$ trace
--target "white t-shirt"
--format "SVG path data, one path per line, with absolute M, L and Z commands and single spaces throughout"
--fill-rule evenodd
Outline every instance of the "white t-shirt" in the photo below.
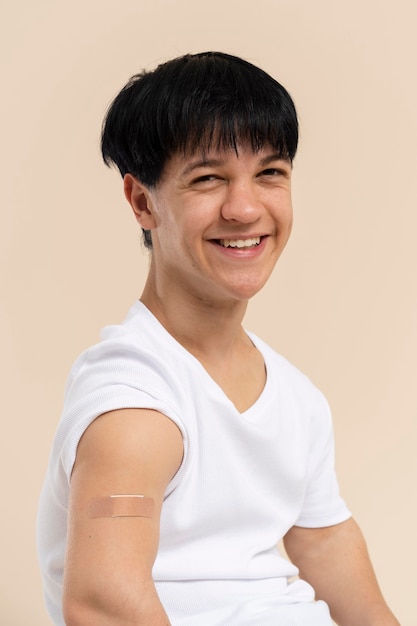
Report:
M 296 626 L 324 626 L 331 623 L 326 604 L 314 601 L 314 591 L 305 581 L 289 581 L 299 571 L 277 551 L 277 543 L 292 526 L 319 527 L 340 523 L 351 516 L 340 496 L 334 470 L 333 432 L 329 408 L 323 396 L 306 377 L 254 335 L 248 335 L 264 357 L 267 376 L 265 387 L 258 400 L 241 414 L 199 362 L 172 337 L 141 302 L 136 302 L 122 324 L 105 328 L 100 343 L 83 353 L 74 364 L 68 381 L 63 412 L 54 441 L 38 514 L 38 549 L 48 611 L 57 626 L 63 626 L 61 605 L 70 479 L 78 443 L 84 431 L 95 418 L 107 411 L 123 408 L 146 408 L 158 410 L 176 423 L 183 434 L 184 456 L 181 467 L 167 489 L 162 510 L 159 551 L 153 569 L 156 588 L 173 626 Z

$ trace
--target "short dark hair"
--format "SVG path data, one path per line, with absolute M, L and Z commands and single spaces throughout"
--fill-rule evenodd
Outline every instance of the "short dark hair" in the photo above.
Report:
M 291 163 L 296 153 L 298 138 L 298 122 L 294 104 L 287 90 L 264 71 L 241 58 L 220 52 L 206 52 L 185 55 L 162 64 L 152 71 L 144 71 L 132 77 L 112 102 L 103 121 L 101 144 L 103 160 L 108 165 L 115 164 L 123 177 L 128 172 L 151 188 L 159 182 L 167 160 L 176 153 L 192 154 L 199 150 L 205 152 L 211 147 L 237 149 L 238 144 L 246 144 L 256 151 L 268 144 Z M 150 233 L 145 232 L 145 246 L 152 247 Z

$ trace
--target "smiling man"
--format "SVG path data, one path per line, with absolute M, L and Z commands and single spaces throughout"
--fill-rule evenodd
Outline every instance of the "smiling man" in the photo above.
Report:
M 327 402 L 307 378 L 241 324 L 250 298 L 265 285 L 288 240 L 292 228 L 291 177 L 298 136 L 297 115 L 288 92 L 267 74 L 244 60 L 221 53 L 204 53 L 175 59 L 132 78 L 112 103 L 103 126 L 102 149 L 106 164 L 115 163 L 124 179 L 124 191 L 150 251 L 150 267 L 143 293 L 121 324 L 104 329 L 101 342 L 84 353 L 74 364 L 68 383 L 64 410 L 54 443 L 40 505 L 38 543 L 48 609 L 56 626 L 327 626 L 333 620 L 344 626 L 398 626 L 380 593 L 362 535 L 340 495 L 334 471 L 332 424 Z M 283 538 L 289 559 L 280 554 L 276 544 Z

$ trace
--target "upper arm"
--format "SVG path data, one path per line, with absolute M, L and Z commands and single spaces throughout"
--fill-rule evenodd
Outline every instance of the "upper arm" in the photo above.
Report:
M 284 545 L 290 558 L 300 570 L 300 575 L 314 587 L 318 598 L 326 601 L 330 608 L 333 619 L 342 626 L 354 626 L 358 624 L 369 625 L 399 626 L 398 622 L 387 606 L 379 588 L 362 533 L 354 520 L 350 518 L 342 523 L 322 528 L 303 528 L 295 526 L 290 529 L 284 538 Z
M 74 606 L 91 607 L 106 614 L 114 613 L 116 620 L 120 610 L 135 611 L 139 603 L 155 596 L 151 572 L 158 548 L 160 512 L 166 487 L 180 466 L 183 453 L 182 436 L 177 426 L 168 418 L 153 410 L 135 409 L 123 409 L 102 415 L 89 426 L 80 441 L 71 480 L 68 520 L 68 534 L 64 581 L 64 611 L 70 612 Z M 92 498 L 109 496 L 113 494 L 139 494 L 154 499 L 154 513 L 152 517 L 89 518 L 88 505 Z
M 338 584 L 344 587 L 347 583 L 351 571 L 360 572 L 367 575 L 372 572 L 365 540 L 358 526 L 352 517 L 345 521 L 331 526 L 318 528 L 306 528 L 295 526 L 288 531 L 284 538 L 284 545 L 289 557 L 299 569 L 301 576 L 310 582 L 317 591 L 324 585 L 328 588 Z
M 324 546 L 328 546 L 333 540 L 336 546 L 343 545 L 344 541 L 349 540 L 352 532 L 356 535 L 357 526 L 351 517 L 349 519 L 338 524 L 321 527 L 304 527 L 296 525 L 289 529 L 283 539 L 284 546 L 290 559 L 299 567 L 302 567 L 303 560 L 311 558 L 316 558 L 319 552 L 321 552 Z

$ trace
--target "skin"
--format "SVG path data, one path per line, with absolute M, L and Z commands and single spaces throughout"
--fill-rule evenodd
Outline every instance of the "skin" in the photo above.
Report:
M 300 576 L 311 584 L 316 592 L 316 598 L 324 600 L 328 603 L 333 620 L 341 626 L 401 626 L 388 607 L 381 593 L 368 553 L 365 541 L 357 524 L 352 518 L 343 523 L 325 528 L 306 529 L 294 526 L 284 538 L 284 545 L 288 555 L 300 570 Z
M 256 154 L 242 145 L 237 151 L 212 151 L 205 155 L 175 156 L 168 161 L 160 183 L 150 190 L 129 174 L 124 179 L 125 195 L 141 228 L 152 230 L 153 250 L 148 277 L 141 299 L 171 334 L 200 361 L 240 411 L 247 410 L 259 396 L 265 384 L 265 370 L 262 358 L 242 330 L 242 322 L 249 299 L 259 291 L 268 279 L 289 238 L 292 224 L 291 184 L 292 164 L 278 157 L 268 146 Z M 159 601 L 152 579 L 152 566 L 158 549 L 160 512 L 166 487 L 181 464 L 183 452 L 181 435 L 174 423 L 156 411 L 136 410 L 113 411 L 95 420 L 80 440 L 72 478 L 69 511 L 69 533 L 64 585 L 64 614 L 68 626 L 154 625 L 166 626 L 169 621 Z M 319 597 L 327 601 L 336 620 L 343 626 L 385 626 L 398 625 L 382 598 L 359 530 L 353 520 L 325 529 L 291 528 L 284 540 L 289 556 L 300 569 L 302 576 L 314 585 Z M 107 493 L 139 493 L 154 498 L 156 511 L 154 518 L 89 519 L 86 513 L 88 499 Z M 220 245 L 227 241 L 248 241 L 250 246 L 240 247 Z M 252 245 L 259 236 L 259 245 Z
M 181 434 L 173 422 L 154 411 L 121 410 L 101 415 L 85 432 L 78 446 L 77 457 L 72 475 L 69 508 L 68 535 L 64 582 L 63 608 L 65 623 L 69 626 L 100 626 L 152 624 L 156 626 L 167 626 L 169 622 L 154 588 L 151 571 L 157 550 L 159 537 L 159 519 L 163 496 L 166 486 L 180 465 L 183 451 Z M 135 517 L 91 519 L 87 514 L 88 503 L 92 497 L 118 493 L 146 494 L 155 501 L 155 514 L 153 518 Z
M 125 176 L 125 194 L 141 227 L 152 230 L 153 250 L 150 271 L 142 299 L 158 318 L 162 317 L 173 330 L 191 325 L 191 334 L 195 334 L 196 312 L 206 320 L 212 317 L 213 309 L 225 319 L 232 317 L 231 325 L 239 326 L 249 299 L 263 287 L 288 240 L 292 223 L 291 186 L 291 166 L 289 162 L 277 158 L 273 150 L 266 149 L 258 154 L 240 148 L 238 157 L 234 152 L 217 152 L 211 155 L 191 157 L 173 157 L 166 166 L 162 180 L 156 188 L 148 189 L 130 175 Z M 217 242 L 222 239 L 248 239 L 255 236 L 262 236 L 261 245 L 243 249 L 221 247 Z M 184 313 L 188 317 L 181 325 Z
M 200 154 L 193 157 L 173 157 L 167 164 L 162 180 L 157 188 L 150 190 L 128 174 L 125 178 L 125 194 L 141 227 L 152 231 L 153 251 L 149 273 L 141 299 L 173 336 L 199 360 L 238 408 L 242 411 L 249 407 L 259 395 L 265 383 L 264 364 L 259 352 L 253 347 L 241 325 L 249 299 L 264 286 L 288 240 L 292 225 L 291 180 L 292 168 L 289 162 L 278 158 L 274 151 L 268 148 L 256 154 L 241 147 L 237 156 L 233 151 L 211 153 L 204 159 Z M 224 239 L 250 239 L 261 235 L 261 245 L 242 249 L 222 247 L 217 241 Z

